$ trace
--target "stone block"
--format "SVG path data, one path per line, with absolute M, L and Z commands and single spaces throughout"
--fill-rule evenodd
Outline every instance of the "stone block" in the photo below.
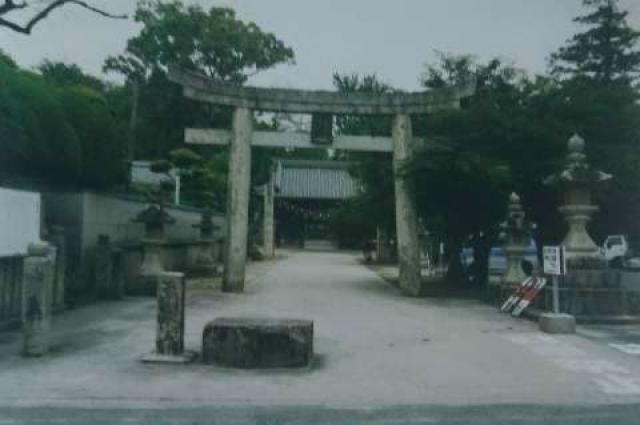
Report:
M 206 325 L 203 335 L 202 359 L 204 363 L 245 369 L 266 368 L 288 368 L 305 367 L 310 364 L 313 354 L 313 321 L 309 320 L 262 318 L 219 318 Z
M 575 317 L 567 314 L 544 313 L 539 318 L 539 326 L 541 331 L 551 334 L 574 334 L 576 331 L 576 322 Z

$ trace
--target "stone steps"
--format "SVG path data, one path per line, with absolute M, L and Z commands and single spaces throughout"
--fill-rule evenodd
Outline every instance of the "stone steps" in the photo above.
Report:
M 339 248 L 337 246 L 334 242 L 327 240 L 305 240 L 304 245 L 304 249 L 310 251 L 317 251 L 324 252 L 335 251 Z

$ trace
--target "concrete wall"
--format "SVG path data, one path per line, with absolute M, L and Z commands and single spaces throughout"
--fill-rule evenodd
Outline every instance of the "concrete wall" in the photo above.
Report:
M 41 207 L 41 201 L 40 194 L 32 192 L 26 192 L 3 188 L 0 188 L 0 257 L 9 256 L 22 255 L 26 254 L 28 245 L 40 239 Z
M 82 193 L 43 193 L 43 207 L 46 225 L 62 225 L 65 231 L 66 255 L 69 295 L 72 300 L 77 299 L 81 302 L 94 298 L 97 294 L 95 274 L 96 249 L 99 235 L 107 235 L 114 249 L 122 245 L 125 255 L 132 254 L 133 260 L 127 260 L 127 264 L 137 264 L 142 251 L 129 248 L 139 246 L 144 234 L 144 224 L 131 222 L 135 217 L 149 205 L 145 202 L 125 197 L 84 192 Z M 167 207 L 167 212 L 176 219 L 176 223 L 166 228 L 167 243 L 178 243 L 193 242 L 199 240 L 199 229 L 192 226 L 200 222 L 201 214 L 200 210 L 181 207 Z M 175 261 L 174 256 L 183 257 L 184 249 L 170 249 L 166 259 L 170 268 Z M 213 218 L 215 224 L 221 228 L 214 236 L 221 237 L 224 227 L 224 217 L 216 214 Z M 137 271 L 136 266 L 130 266 L 124 272 L 129 282 Z
M 144 234 L 144 225 L 140 223 L 135 223 L 131 220 L 148 206 L 145 202 L 128 198 L 84 192 L 85 193 L 48 193 L 44 195 L 45 213 L 47 224 L 63 225 L 67 234 L 67 242 L 70 256 L 83 257 L 97 244 L 98 235 L 103 234 L 108 235 L 113 244 L 131 243 L 140 241 Z M 193 240 L 199 238 L 199 229 L 192 227 L 200 221 L 200 210 L 181 207 L 167 207 L 167 212 L 176 219 L 176 223 L 166 228 L 166 236 L 169 241 L 180 241 Z M 214 215 L 214 222 L 221 229 L 215 234 L 220 235 L 224 228 L 224 215 Z

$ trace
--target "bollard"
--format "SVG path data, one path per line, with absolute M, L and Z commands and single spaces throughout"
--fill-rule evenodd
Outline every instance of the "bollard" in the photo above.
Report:
M 149 277 L 156 279 L 157 295 L 157 322 L 155 351 L 141 359 L 146 363 L 188 363 L 195 357 L 195 353 L 184 351 L 186 281 L 183 273 L 171 272 L 161 272 Z
M 23 356 L 42 356 L 49 351 L 51 315 L 51 298 L 55 264 L 50 255 L 51 249 L 48 244 L 40 242 L 31 244 L 28 249 L 28 256 L 24 261 L 22 296 L 23 345 L 22 352 Z

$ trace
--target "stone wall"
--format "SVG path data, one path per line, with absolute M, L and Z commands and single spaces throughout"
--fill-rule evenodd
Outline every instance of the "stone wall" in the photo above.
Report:
M 87 192 L 71 193 L 43 193 L 43 206 L 45 221 L 48 226 L 56 225 L 64 227 L 68 269 L 70 299 L 89 300 L 99 295 L 99 289 L 95 282 L 97 245 L 99 235 L 106 235 L 114 248 L 122 247 L 122 259 L 118 259 L 117 264 L 128 264 L 123 271 L 126 286 L 133 285 L 136 266 L 141 261 L 142 251 L 141 241 L 144 235 L 144 223 L 135 223 L 131 220 L 148 206 L 147 202 L 122 196 L 100 194 Z M 201 211 L 195 208 L 170 206 L 165 209 L 176 221 L 174 225 L 166 226 L 165 231 L 168 244 L 166 258 L 167 270 L 184 270 L 188 249 L 183 247 L 193 243 L 198 244 L 200 230 L 192 226 L 200 222 Z M 214 214 L 213 221 L 219 228 L 215 233 L 215 238 L 220 238 L 224 229 L 224 215 Z

